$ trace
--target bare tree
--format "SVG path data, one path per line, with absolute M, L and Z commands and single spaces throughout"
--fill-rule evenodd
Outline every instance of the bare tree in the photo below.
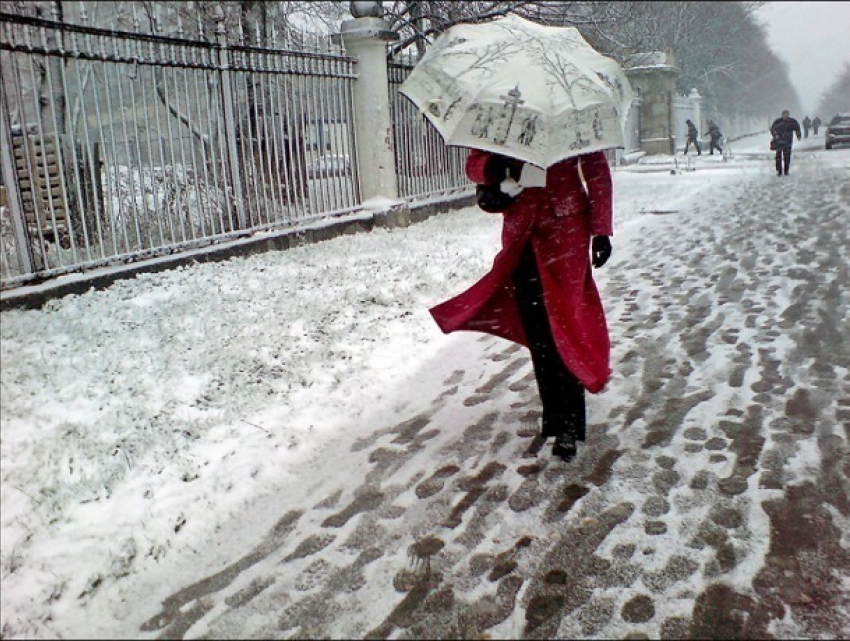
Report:
M 844 67 L 839 73 L 832 84 L 825 90 L 821 97 L 818 112 L 824 114 L 826 122 L 836 114 L 846 112 L 850 109 L 850 63 L 845 63 Z
M 787 68 L 770 49 L 763 29 L 756 21 L 754 13 L 765 2 L 731 2 L 715 3 L 684 1 L 663 2 L 638 1 L 618 3 L 619 16 L 611 15 L 603 27 L 585 35 L 597 48 L 619 58 L 638 52 L 663 51 L 672 53 L 681 72 L 677 85 L 681 94 L 695 87 L 706 100 L 710 110 L 733 111 L 753 114 L 775 109 L 775 103 L 781 102 L 794 110 L 799 102 L 789 81 Z
M 385 7 L 385 17 L 393 30 L 400 34 L 400 41 L 393 46 L 392 54 L 414 47 L 420 56 L 437 35 L 456 24 L 485 22 L 511 14 L 515 14 L 543 24 L 580 27 L 590 32 L 604 29 L 613 16 L 621 16 L 620 2 L 591 2 L 584 0 L 557 2 L 546 2 L 522 0 L 502 1 L 479 1 L 457 2 L 442 0 L 411 0 L 388 3 Z
M 421 55 L 436 36 L 455 24 L 485 22 L 513 13 L 544 24 L 577 27 L 592 46 L 622 62 L 635 53 L 651 51 L 671 51 L 681 72 L 677 87 L 682 94 L 696 87 L 712 108 L 754 113 L 774 109 L 779 102 L 794 110 L 800 103 L 789 81 L 786 65 L 771 50 L 753 12 L 765 3 L 761 1 L 711 3 L 680 0 L 659 3 L 645 0 L 605 1 L 575 0 L 568 1 L 480 0 L 457 2 L 450 0 L 397 0 L 383 3 L 385 18 L 401 39 L 391 47 L 390 55 L 411 49 Z M 157 0 L 140 0 L 112 5 L 143 5 L 148 13 L 158 15 L 157 32 L 175 36 L 177 29 L 187 38 L 214 41 L 217 11 L 223 16 L 228 43 L 293 48 L 305 46 L 304 31 L 336 33 L 342 20 L 350 18 L 348 2 L 334 1 L 209 0 L 164 2 Z M 2 4 L 51 4 L 47 3 L 6 3 Z

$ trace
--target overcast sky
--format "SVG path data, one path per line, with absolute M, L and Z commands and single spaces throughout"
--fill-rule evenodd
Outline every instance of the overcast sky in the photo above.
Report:
M 850 61 L 850 40 L 847 35 L 850 31 L 850 2 L 770 2 L 756 14 L 768 30 L 769 42 L 774 52 L 789 65 L 790 79 L 799 95 L 805 114 L 791 114 L 799 119 L 808 114 L 813 117 L 822 93 L 834 82 L 844 63 Z M 777 113 L 785 107 L 777 105 Z M 818 114 L 823 118 L 830 114 Z

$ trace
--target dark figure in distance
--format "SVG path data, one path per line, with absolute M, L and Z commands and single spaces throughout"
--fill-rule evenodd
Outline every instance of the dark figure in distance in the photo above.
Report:
M 722 139 L 723 135 L 718 126 L 714 121 L 710 120 L 708 122 L 708 134 L 710 137 L 710 155 L 714 155 L 715 147 L 721 155 L 723 151 L 718 142 Z
M 817 116 L 812 120 L 813 135 L 817 135 L 818 134 L 818 130 L 820 126 L 822 123 L 821 119 Z
M 701 149 L 700 144 L 698 140 L 698 132 L 696 127 L 692 121 L 689 118 L 686 122 L 688 130 L 687 133 L 687 139 L 685 148 L 684 153 L 687 154 L 690 144 L 693 143 L 699 155 L 701 155 Z
M 797 120 L 790 117 L 790 112 L 783 109 L 781 117 L 775 120 L 772 124 L 770 130 L 775 146 L 775 164 L 777 176 L 788 175 L 790 166 L 792 145 L 795 134 L 799 141 L 802 137 L 800 126 Z
M 810 120 L 808 116 L 805 116 L 802 122 L 803 129 L 805 138 L 808 138 L 810 129 L 812 125 L 812 121 Z

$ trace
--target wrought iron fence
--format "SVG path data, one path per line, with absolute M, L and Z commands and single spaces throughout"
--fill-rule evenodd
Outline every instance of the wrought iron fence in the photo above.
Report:
M 352 91 L 355 60 L 335 51 L 309 52 L 226 45 L 220 28 L 220 44 L 107 30 L 0 13 L 0 125 L 3 186 L 8 204 L 1 209 L 0 283 L 4 288 L 73 271 L 171 253 L 266 229 L 283 227 L 356 209 L 361 201 L 354 155 Z
M 470 190 L 471 185 L 463 170 L 468 149 L 447 146 L 437 131 L 418 110 L 411 101 L 397 91 L 414 66 L 414 60 L 405 58 L 390 63 L 388 70 L 391 116 L 394 126 L 396 169 L 400 197 L 408 199 L 424 198 L 446 193 Z

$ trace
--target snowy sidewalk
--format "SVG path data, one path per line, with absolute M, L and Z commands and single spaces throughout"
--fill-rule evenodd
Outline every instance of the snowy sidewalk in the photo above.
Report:
M 190 529 L 185 541 L 174 535 L 156 562 L 137 541 L 133 555 L 114 554 L 113 572 L 83 594 L 59 591 L 49 621 L 29 628 L 3 609 L 10 631 L 103 638 L 623 638 L 632 634 L 656 638 L 838 638 L 850 635 L 850 513 L 848 453 L 850 418 L 850 182 L 850 151 L 831 154 L 796 152 L 790 177 L 778 179 L 763 161 L 684 177 L 617 173 L 619 199 L 662 189 L 659 202 L 616 230 L 612 260 L 596 274 L 612 334 L 614 377 L 605 393 L 589 397 L 589 440 L 570 465 L 553 458 L 536 435 L 537 393 L 526 350 L 486 335 L 432 335 L 416 309 L 419 337 L 391 355 L 374 343 L 372 357 L 359 356 L 372 369 L 344 372 L 341 387 L 330 387 L 326 406 L 294 414 L 331 425 L 304 456 L 282 459 L 277 477 L 266 468 L 263 492 L 237 487 L 245 501 L 219 510 L 230 489 L 207 495 L 199 510 L 218 511 L 215 527 Z M 425 298 L 454 293 L 477 274 L 432 274 L 435 265 L 452 270 L 423 252 L 404 265 L 410 272 L 388 294 L 378 267 L 361 295 L 392 298 L 414 290 L 427 278 L 437 279 Z M 478 239 L 430 238 L 436 253 L 494 241 L 497 229 L 485 217 Z M 153 288 L 125 305 L 165 305 L 175 291 Z M 275 373 L 267 370 L 223 385 L 264 385 Z M 258 453 L 273 417 L 245 435 Z M 4 364 L 4 409 L 12 380 L 20 386 L 22 376 Z M 349 353 L 341 334 L 326 348 L 338 359 Z M 255 328 L 272 321 L 248 308 L 245 323 Z M 198 334 L 192 319 L 157 318 L 156 322 L 187 324 Z M 442 223 L 427 221 L 420 231 L 439 230 Z M 37 315 L 3 316 L 36 323 Z M 4 563 L 4 584 L 16 579 Z M 346 377 L 361 376 L 360 389 Z M 251 484 L 246 472 L 236 484 Z

